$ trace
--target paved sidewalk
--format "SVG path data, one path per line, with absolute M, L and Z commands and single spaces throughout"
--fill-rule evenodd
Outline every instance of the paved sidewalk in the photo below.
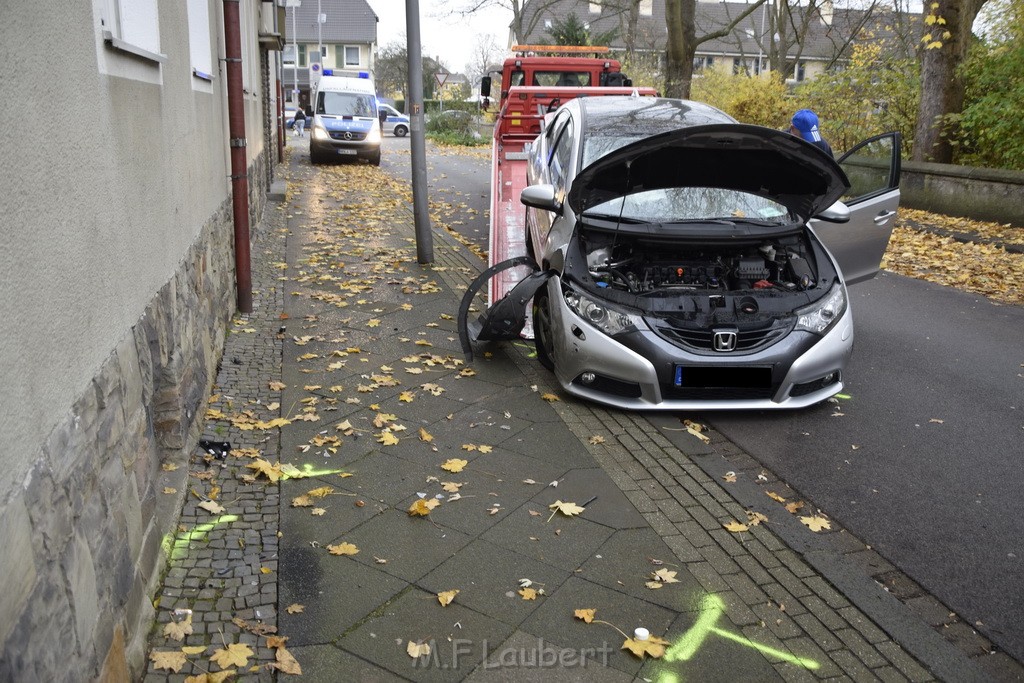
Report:
M 706 445 L 665 418 L 610 411 L 557 394 L 525 344 L 498 345 L 464 365 L 453 320 L 459 298 L 482 264 L 442 230 L 434 230 L 435 265 L 416 265 L 407 187 L 381 169 L 358 164 L 313 169 L 295 145 L 290 147 L 290 199 L 271 215 L 252 251 L 256 312 L 234 322 L 207 417 L 206 439 L 231 443 L 227 458 L 197 452 L 187 466 L 190 489 L 159 604 L 159 622 L 151 641 L 154 652 L 173 653 L 192 645 L 178 674 L 151 664 L 145 681 L 182 680 L 186 677 L 235 668 L 241 680 L 286 679 L 266 664 L 301 665 L 303 680 L 517 680 L 533 675 L 555 680 L 619 681 L 748 680 L 983 680 L 968 658 L 938 646 L 919 662 L 868 617 L 773 531 L 774 519 L 733 534 L 724 525 L 749 521 L 748 510 L 693 460 L 723 444 Z M 621 647 L 639 626 L 667 642 L 663 657 L 639 657 Z M 551 508 L 559 502 L 577 504 L 585 510 L 569 516 Z M 459 591 L 445 607 L 438 594 Z M 178 641 L 174 630 L 193 631 Z

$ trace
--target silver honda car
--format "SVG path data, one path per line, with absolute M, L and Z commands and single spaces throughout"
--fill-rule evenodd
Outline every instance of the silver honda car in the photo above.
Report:
M 532 299 L 532 320 L 537 356 L 568 393 L 620 408 L 686 410 L 803 408 L 840 393 L 854 338 L 847 284 L 875 276 L 888 242 L 899 202 L 899 135 L 893 132 L 864 141 L 838 160 L 790 133 L 739 123 L 721 111 L 696 102 L 660 98 L 611 96 L 574 99 L 547 117 L 544 131 L 529 147 L 528 185 L 520 199 L 526 206 L 528 255 L 515 264 L 529 263 L 535 271 L 466 330 L 470 342 L 512 337 L 526 324 L 524 307 L 513 304 Z

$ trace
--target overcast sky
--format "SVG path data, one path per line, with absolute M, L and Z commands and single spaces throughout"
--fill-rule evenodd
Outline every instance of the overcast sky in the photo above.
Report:
M 452 72 L 464 72 L 478 36 L 484 34 L 492 34 L 497 44 L 504 49 L 508 39 L 508 26 L 512 18 L 511 11 L 499 9 L 482 10 L 475 15 L 465 19 L 458 17 L 448 18 L 439 16 L 438 6 L 442 3 L 433 0 L 420 0 L 421 42 L 427 56 L 438 57 Z M 378 29 L 378 45 L 382 47 L 394 41 L 404 42 L 406 30 L 405 0 L 367 0 L 379 18 Z

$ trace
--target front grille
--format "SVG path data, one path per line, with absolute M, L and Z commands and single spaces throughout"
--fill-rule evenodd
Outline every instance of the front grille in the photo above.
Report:
M 368 133 L 363 132 L 351 131 L 348 132 L 344 131 L 330 131 L 330 135 L 333 140 L 348 142 L 363 141 Z M 350 135 L 350 137 L 346 138 L 346 134 Z
M 771 387 L 677 387 L 671 384 L 661 384 L 662 399 L 671 400 L 703 400 L 714 401 L 771 399 L 775 390 Z
M 719 354 L 723 352 L 714 351 L 714 330 L 707 327 L 685 327 L 662 320 L 653 322 L 652 327 L 659 336 L 677 346 L 701 354 Z M 786 336 L 792 328 L 792 323 L 773 321 L 766 326 L 754 328 L 737 327 L 737 341 L 735 349 L 727 353 L 749 353 L 767 347 Z M 714 329 L 721 329 L 728 326 L 715 325 Z

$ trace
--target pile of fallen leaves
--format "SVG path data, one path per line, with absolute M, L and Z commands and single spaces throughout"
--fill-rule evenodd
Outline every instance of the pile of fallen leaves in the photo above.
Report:
M 902 209 L 881 266 L 892 272 L 983 295 L 997 302 L 1018 305 L 1024 305 L 1024 254 L 1009 252 L 1000 244 L 1024 244 L 1024 229 L 1003 225 L 941 215 L 917 210 Z M 975 239 L 969 243 L 962 239 Z

